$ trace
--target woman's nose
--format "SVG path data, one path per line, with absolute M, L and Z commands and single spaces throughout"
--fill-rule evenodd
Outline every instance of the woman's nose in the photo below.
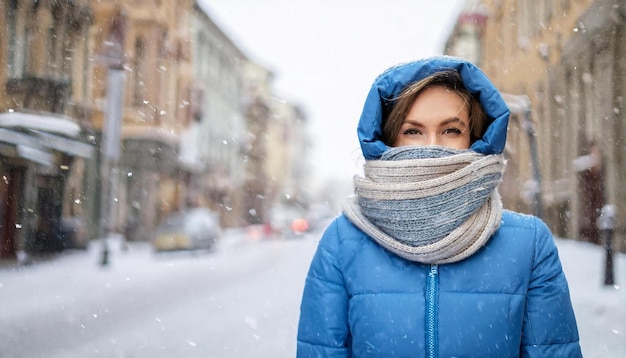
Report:
M 441 146 L 441 140 L 440 136 L 435 134 L 436 135 L 429 135 L 427 141 L 429 146 L 435 146 L 433 145 Z

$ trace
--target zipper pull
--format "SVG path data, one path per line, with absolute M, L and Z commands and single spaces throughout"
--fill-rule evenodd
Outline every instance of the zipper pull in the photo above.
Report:
M 429 275 L 429 276 L 433 277 L 437 275 L 438 273 L 438 264 L 431 264 Z

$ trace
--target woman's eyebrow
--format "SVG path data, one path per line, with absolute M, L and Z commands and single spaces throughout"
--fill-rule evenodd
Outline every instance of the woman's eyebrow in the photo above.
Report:
M 440 123 L 443 125 L 445 125 L 453 123 L 457 123 L 464 126 L 467 126 L 467 124 L 459 118 L 457 117 L 451 117 Z
M 406 119 L 401 123 L 408 123 L 417 126 L 423 126 L 423 124 L 417 120 L 411 119 Z
M 463 126 L 467 126 L 467 125 L 464 121 L 457 117 L 451 117 L 442 121 L 439 125 L 446 125 L 454 123 L 458 123 L 458 124 Z M 424 124 L 418 120 L 414 119 L 406 119 L 401 123 L 403 124 L 407 123 L 416 126 L 424 126 Z

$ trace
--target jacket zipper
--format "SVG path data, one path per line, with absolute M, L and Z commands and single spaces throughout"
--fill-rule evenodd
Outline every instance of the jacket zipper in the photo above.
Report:
M 438 264 L 431 264 L 428 278 L 427 299 L 426 335 L 427 353 L 427 358 L 437 358 L 437 349 L 436 345 L 438 332 L 436 323 L 438 306 L 437 304 L 438 282 Z

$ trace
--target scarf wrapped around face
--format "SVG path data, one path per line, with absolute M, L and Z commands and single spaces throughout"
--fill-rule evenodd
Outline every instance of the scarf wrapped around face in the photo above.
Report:
M 484 155 L 468 150 L 461 151 L 438 146 L 418 147 L 405 146 L 392 148 L 385 152 L 379 160 L 367 160 L 364 167 L 364 177 L 356 176 L 354 180 L 356 197 L 344 204 L 344 212 L 353 223 L 385 248 L 408 260 L 431 264 L 440 264 L 460 261 L 470 256 L 483 246 L 500 225 L 502 210 L 501 200 L 497 190 L 504 168 L 504 158 L 500 155 Z

